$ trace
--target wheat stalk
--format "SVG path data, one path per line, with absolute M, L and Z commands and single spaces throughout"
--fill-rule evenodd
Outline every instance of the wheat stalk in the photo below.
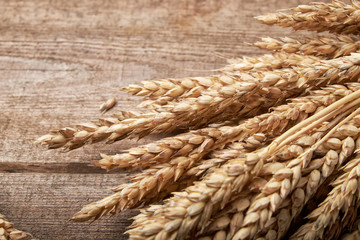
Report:
M 308 30 L 321 32 L 323 31 L 327 31 L 335 33 L 348 34 L 358 34 L 360 29 L 359 24 L 359 16 L 360 2 L 353 0 L 351 6 L 337 0 L 333 0 L 332 3 L 324 3 L 318 2 L 307 5 L 303 5 L 283 11 L 262 16 L 255 17 L 263 23 L 269 25 L 277 25 L 283 27 L 291 27 L 296 30 Z

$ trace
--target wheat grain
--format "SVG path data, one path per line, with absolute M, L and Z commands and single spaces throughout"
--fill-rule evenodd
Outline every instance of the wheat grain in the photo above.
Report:
M 101 110 L 99 111 L 103 114 L 115 106 L 116 102 L 116 98 L 114 97 L 109 99 L 101 105 L 99 110 Z
M 270 37 L 264 38 L 260 41 L 254 43 L 254 45 L 262 49 L 265 49 L 279 51 L 283 51 L 289 53 L 299 53 L 307 55 L 323 56 L 329 58 L 335 58 L 341 56 L 348 55 L 359 50 L 360 44 L 360 38 L 357 36 L 353 36 L 339 35 L 341 36 L 329 37 L 305 38 L 300 39 L 296 39 L 287 37 L 276 39 Z
M 300 5 L 297 7 L 276 13 L 269 14 L 257 17 L 262 23 L 270 25 L 277 25 L 283 27 L 291 27 L 296 30 L 308 30 L 321 32 L 323 31 L 327 31 L 335 33 L 348 34 L 358 34 L 360 29 L 359 13 L 360 5 L 359 1 L 353 0 L 351 6 L 337 0 L 333 0 L 332 3 L 326 3 L 316 2 L 309 5 Z

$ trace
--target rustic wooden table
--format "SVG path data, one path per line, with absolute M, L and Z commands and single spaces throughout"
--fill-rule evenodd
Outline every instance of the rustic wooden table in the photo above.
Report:
M 31 232 L 38 239 L 126 239 L 123 233 L 130 222 L 128 218 L 135 214 L 136 210 L 128 211 L 118 216 L 99 220 L 91 224 L 68 222 L 69 218 L 85 204 L 99 199 L 111 193 L 110 188 L 126 181 L 126 171 L 108 172 L 89 166 L 90 160 L 99 159 L 99 152 L 110 154 L 155 139 L 150 137 L 138 141 L 126 140 L 110 145 L 97 144 L 65 153 L 58 150 L 46 150 L 33 144 L 33 140 L 52 129 L 99 118 L 99 104 L 115 95 L 118 100 L 117 109 L 132 109 L 140 100 L 110 88 L 151 79 L 211 74 L 207 71 L 221 67 L 226 61 L 218 55 L 229 57 L 260 54 L 259 50 L 244 43 L 254 41 L 263 36 L 282 36 L 292 32 L 275 27 L 270 28 L 257 22 L 253 16 L 293 6 L 310 1 L 214 0 L 137 0 L 108 1 L 86 0 L 78 1 L 18 0 L 14 1 L 0 0 L 0 177 L 2 185 L 0 193 L 0 212 L 6 215 L 20 229 Z

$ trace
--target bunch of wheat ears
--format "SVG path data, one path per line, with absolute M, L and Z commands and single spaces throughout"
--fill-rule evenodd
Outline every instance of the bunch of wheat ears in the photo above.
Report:
M 292 28 L 296 30 L 327 31 L 334 34 L 322 37 L 294 39 L 288 37 L 277 39 L 265 38 L 253 45 L 273 52 L 262 56 L 233 59 L 215 75 L 207 77 L 197 77 L 148 81 L 122 88 L 126 92 L 143 97 L 142 107 L 150 111 L 143 113 L 125 112 L 93 122 L 60 129 L 39 138 L 36 142 L 51 148 L 63 147 L 69 150 L 100 141 L 111 143 L 129 137 L 143 137 L 150 134 L 169 133 L 176 129 L 185 129 L 184 133 L 130 149 L 115 155 L 101 155 L 102 159 L 93 164 L 108 170 L 119 168 L 138 169 L 142 171 L 131 176 L 132 182 L 115 187 L 113 194 L 103 199 L 85 206 L 72 217 L 72 221 L 84 221 L 97 219 L 109 213 L 116 214 L 126 209 L 154 203 L 164 200 L 162 204 L 151 205 L 140 212 L 127 232 L 131 239 L 202 239 L 279 239 L 283 238 L 300 239 L 357 239 L 360 235 L 357 213 L 360 202 L 360 52 L 360 2 L 354 1 L 349 5 L 339 1 L 331 3 L 314 3 L 258 17 L 265 24 Z M 27 239 L 25 235 L 15 230 L 0 216 L 0 239 Z

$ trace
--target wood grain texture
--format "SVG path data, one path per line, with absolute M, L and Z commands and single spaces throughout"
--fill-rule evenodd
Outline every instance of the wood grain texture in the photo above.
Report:
M 30 232 L 39 239 L 127 239 L 122 233 L 130 222 L 128 218 L 135 214 L 136 209 L 112 218 L 106 218 L 91 224 L 83 223 L 73 223 L 67 221 L 82 205 L 101 198 L 110 193 L 108 189 L 126 181 L 126 171 L 107 172 L 88 165 L 92 159 L 99 159 L 100 152 L 109 154 L 159 138 L 158 136 L 145 138 L 139 141 L 126 140 L 110 145 L 97 144 L 65 153 L 58 150 L 47 150 L 33 145 L 33 140 L 53 129 L 94 119 L 100 116 L 98 109 L 101 103 L 115 95 L 118 100 L 117 109 L 110 111 L 109 115 L 118 109 L 134 109 L 139 100 L 110 88 L 151 79 L 211 74 L 206 71 L 221 67 L 226 61 L 216 53 L 231 57 L 264 53 L 246 44 L 264 36 L 302 35 L 302 32 L 294 34 L 290 30 L 264 26 L 254 20 L 254 16 L 297 5 L 306 1 L 214 0 L 143 0 L 99 1 L 95 0 L 67 1 L 37 0 L 28 1 L 16 0 L 12 1 L 0 0 L 0 178 L 3 185 L 0 195 L 0 211 L 20 229 Z

